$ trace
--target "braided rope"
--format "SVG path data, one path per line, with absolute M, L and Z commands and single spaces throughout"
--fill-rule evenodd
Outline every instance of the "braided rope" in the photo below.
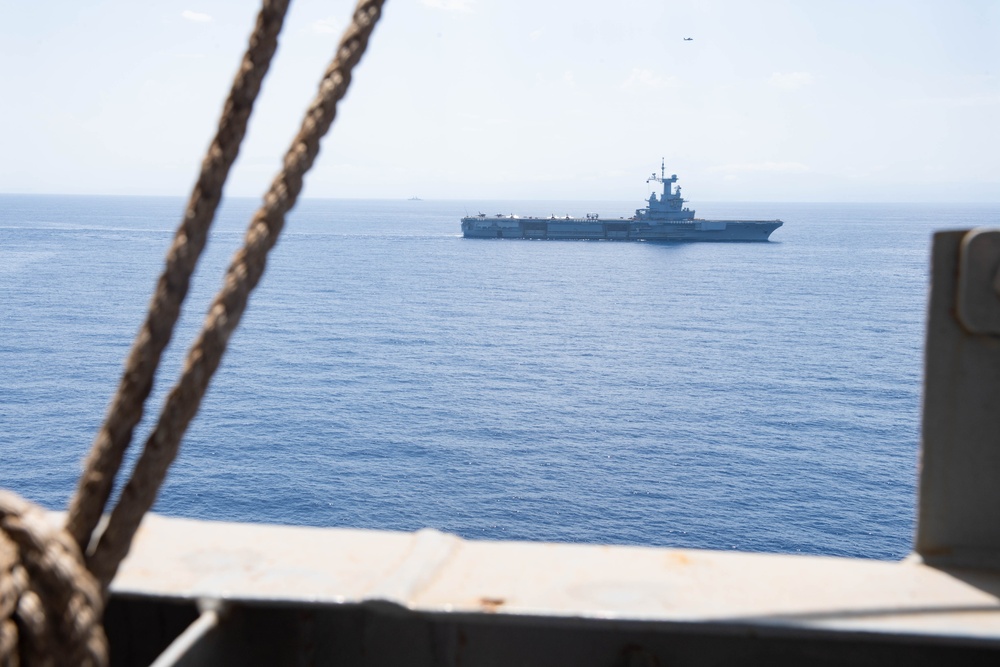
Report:
M 108 659 L 107 642 L 102 628 L 103 596 L 97 581 L 84 566 L 82 555 L 73 538 L 66 530 L 53 525 L 45 511 L 10 492 L 0 491 L 0 665 L 104 666 Z
M 88 560 L 88 567 L 106 588 L 128 550 L 132 539 L 144 514 L 153 504 L 186 429 L 196 412 L 229 341 L 243 314 L 249 297 L 265 270 L 267 254 L 275 244 L 284 225 L 286 213 L 293 207 L 303 185 L 303 177 L 318 156 L 320 140 L 335 119 L 338 103 L 346 92 L 351 80 L 351 73 L 362 57 L 373 29 L 380 16 L 384 0 L 361 0 L 319 87 L 319 92 L 309 107 L 299 132 L 285 156 L 283 168 L 276 177 L 249 225 L 242 248 L 235 254 L 227 271 L 224 285 L 213 301 L 198 337 L 188 353 L 180 379 L 169 394 L 156 426 L 151 434 L 104 532 Z
M 328 131 L 380 14 L 385 0 L 361 0 L 332 60 L 280 171 L 249 226 L 243 246 L 232 260 L 224 285 L 212 303 L 201 332 L 189 352 L 180 380 L 171 392 L 120 499 L 84 568 L 84 549 L 90 544 L 136 425 L 140 422 L 160 358 L 170 338 L 221 196 L 224 183 L 239 150 L 253 104 L 274 52 L 289 0 L 264 0 L 249 46 L 226 103 L 220 123 L 168 255 L 145 321 L 130 352 L 119 388 L 93 446 L 63 529 L 53 525 L 43 510 L 9 492 L 0 491 L 0 667 L 27 665 L 104 667 L 108 660 L 107 642 L 101 624 L 105 594 L 145 512 L 152 506 L 186 429 L 196 412 L 229 341 L 265 268 L 267 254 L 276 243 L 286 216 L 303 188 L 302 179 L 318 155 L 320 138 Z
M 86 549 L 92 534 L 105 508 L 124 455 L 136 426 L 142 418 L 144 403 L 152 389 L 154 376 L 163 351 L 169 342 L 197 262 L 204 248 L 208 232 L 221 199 L 223 186 L 240 147 L 254 103 L 277 46 L 277 40 L 290 0 L 264 0 L 247 48 L 225 104 L 216 134 L 202 163 L 200 174 L 190 197 L 182 220 L 167 255 L 163 272 L 159 278 L 146 318 L 133 344 L 116 394 L 93 444 L 68 512 L 67 527 L 81 549 Z

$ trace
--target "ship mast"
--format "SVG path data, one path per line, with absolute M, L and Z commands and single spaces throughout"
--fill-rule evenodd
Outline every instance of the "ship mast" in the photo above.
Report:
M 672 175 L 668 180 L 665 175 L 665 158 L 661 158 L 661 177 L 656 177 L 655 172 L 647 179 L 647 183 L 651 181 L 663 184 L 663 193 L 661 201 L 674 200 L 679 200 L 682 204 L 685 200 L 680 197 L 679 187 L 676 193 L 673 190 L 672 185 L 678 180 L 676 174 Z

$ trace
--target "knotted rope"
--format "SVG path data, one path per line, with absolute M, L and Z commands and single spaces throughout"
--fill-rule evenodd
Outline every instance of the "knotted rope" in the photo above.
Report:
M 100 622 L 107 590 L 144 515 L 153 504 L 185 432 L 195 414 L 266 265 L 266 259 L 302 189 L 304 176 L 318 156 L 320 141 L 330 127 L 380 14 L 385 0 L 360 0 L 284 161 L 261 206 L 251 220 L 242 246 L 231 262 L 222 288 L 213 300 L 200 333 L 188 353 L 180 379 L 169 394 L 158 421 L 102 534 L 95 533 L 136 425 L 140 422 L 162 352 L 169 341 L 221 196 L 224 183 L 239 149 L 253 104 L 274 52 L 289 0 L 264 0 L 250 43 L 228 97 L 220 123 L 168 254 L 145 320 L 132 347 L 120 385 L 94 443 L 63 529 L 51 526 L 44 512 L 11 493 L 0 492 L 0 667 L 22 663 L 46 665 L 106 665 L 107 645 Z
M 54 525 L 44 511 L 11 493 L 0 491 L 0 665 L 83 665 L 96 667 L 107 663 L 107 643 L 101 624 L 103 609 L 102 591 L 95 577 L 84 568 L 78 547 L 66 531 Z

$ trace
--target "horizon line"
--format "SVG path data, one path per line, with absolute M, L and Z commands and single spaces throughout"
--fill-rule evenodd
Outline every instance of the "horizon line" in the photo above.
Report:
M 701 199 L 698 206 L 706 204 L 886 204 L 906 205 L 923 204 L 948 205 L 977 205 L 1000 206 L 1000 200 L 870 200 L 866 199 L 856 200 L 781 199 L 765 200 L 727 199 Z M 430 202 L 472 202 L 476 201 L 493 202 L 503 201 L 518 202 L 565 202 L 569 201 L 621 203 L 632 199 L 599 198 L 595 199 L 571 198 L 557 198 L 547 199 L 527 198 L 451 197 L 439 198 L 431 197 L 414 200 L 408 197 L 350 197 L 302 196 L 297 201 L 357 201 L 402 202 L 407 201 Z M 4 192 L 0 192 L 0 197 L 71 197 L 187 199 L 191 194 L 126 194 L 78 193 Z M 222 200 L 262 199 L 261 195 L 223 195 Z

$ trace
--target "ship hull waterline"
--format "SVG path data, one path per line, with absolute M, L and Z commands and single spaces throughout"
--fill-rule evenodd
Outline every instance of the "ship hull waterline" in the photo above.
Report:
M 768 242 L 770 234 L 784 223 L 779 220 L 768 221 L 712 220 L 695 219 L 680 221 L 618 220 L 523 218 L 505 216 L 492 218 L 468 217 L 462 219 L 462 229 L 464 238 L 542 239 L 555 240 L 598 240 L 678 242 Z

